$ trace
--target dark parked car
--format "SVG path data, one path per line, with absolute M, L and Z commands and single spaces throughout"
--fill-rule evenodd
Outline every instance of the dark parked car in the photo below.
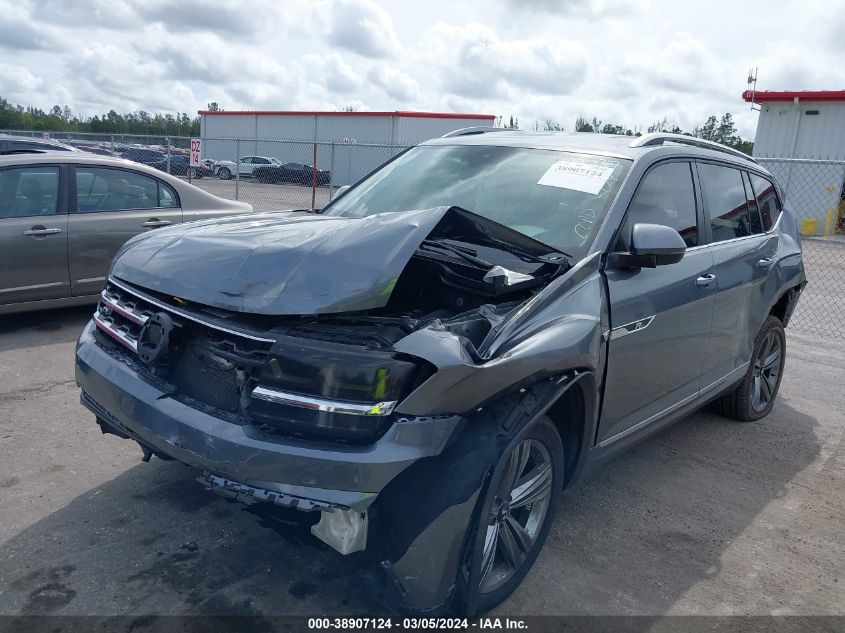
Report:
M 174 175 L 185 176 L 195 179 L 214 175 L 214 170 L 204 163 L 199 166 L 190 166 L 190 157 L 185 155 L 171 155 L 168 165 L 167 155 L 163 158 L 165 159 L 150 163 L 149 166 Z
M 331 178 L 331 172 L 327 170 L 314 170 L 311 165 L 296 163 L 287 163 L 279 165 L 264 165 L 253 168 L 252 176 L 261 182 L 279 184 L 303 184 L 310 185 L 315 182 L 319 186 L 329 185 Z
M 242 501 L 275 504 L 313 513 L 312 533 L 343 554 L 364 550 L 378 573 L 370 589 L 408 612 L 476 612 L 491 608 L 513 592 L 537 558 L 565 489 L 619 452 L 707 404 L 736 421 L 757 420 L 769 414 L 779 389 L 786 351 L 785 328 L 805 283 L 799 232 L 769 173 L 748 156 L 717 144 L 677 135 L 620 136 L 476 131 L 439 138 L 408 150 L 331 201 L 320 213 L 272 213 L 172 227 L 133 239 L 116 255 L 96 314 L 77 342 L 76 379 L 102 430 L 139 442 L 144 455 L 178 460 L 199 470 L 207 488 Z
M 104 156 L 115 157 L 120 157 L 119 153 L 107 148 L 96 145 L 75 145 L 75 147 L 81 151 L 93 154 Z
M 7 154 L 39 152 L 44 151 L 67 151 L 76 152 L 81 150 L 69 145 L 47 139 L 41 139 L 33 137 L 16 136 L 0 134 L 0 155 Z
M 165 152 L 142 148 L 129 148 L 120 153 L 121 158 L 146 165 L 151 165 L 162 161 L 166 161 L 167 155 Z

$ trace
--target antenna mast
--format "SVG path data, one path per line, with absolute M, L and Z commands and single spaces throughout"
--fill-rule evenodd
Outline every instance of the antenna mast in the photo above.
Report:
M 760 110 L 760 106 L 755 104 L 754 100 L 756 91 L 758 68 L 756 67 L 749 70 L 747 81 L 747 89 L 751 92 L 751 96 L 750 100 L 751 110 Z

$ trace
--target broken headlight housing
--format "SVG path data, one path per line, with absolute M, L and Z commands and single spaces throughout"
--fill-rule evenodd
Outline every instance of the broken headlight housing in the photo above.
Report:
M 392 352 L 325 341 L 282 336 L 273 346 L 267 362 L 262 370 L 258 385 L 251 393 L 249 413 L 254 422 L 287 434 L 354 440 L 371 439 L 381 434 L 393 422 L 395 405 L 430 373 L 430 366 L 422 360 Z

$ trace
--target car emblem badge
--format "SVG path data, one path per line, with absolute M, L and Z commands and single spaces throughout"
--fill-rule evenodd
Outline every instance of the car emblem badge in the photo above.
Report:
M 170 343 L 170 336 L 174 328 L 173 321 L 168 314 L 160 312 L 149 317 L 142 327 L 139 333 L 137 347 L 138 356 L 145 364 L 153 364 L 164 360 L 167 356 Z

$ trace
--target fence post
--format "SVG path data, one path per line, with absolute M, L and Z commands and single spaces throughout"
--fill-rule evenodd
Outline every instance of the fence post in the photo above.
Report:
M 115 152 L 115 149 L 114 136 L 112 133 L 110 136 L 110 142 L 111 148 L 110 148 L 112 152 Z
M 171 172 L 171 146 L 170 137 L 165 136 L 165 142 L 167 146 L 167 173 L 170 174 Z
M 334 191 L 335 152 L 335 144 L 333 141 L 331 144 L 330 167 L 329 195 L 329 201 L 333 195 Z
M 313 152 L 312 175 L 312 198 L 311 209 L 316 208 L 316 196 L 317 174 L 317 169 L 316 165 L 317 161 L 317 144 L 316 141 L 313 145 Z
M 240 145 L 240 139 L 236 139 L 236 154 L 235 158 L 236 172 L 236 180 L 235 201 L 239 200 L 239 191 L 240 171 L 239 167 Z

